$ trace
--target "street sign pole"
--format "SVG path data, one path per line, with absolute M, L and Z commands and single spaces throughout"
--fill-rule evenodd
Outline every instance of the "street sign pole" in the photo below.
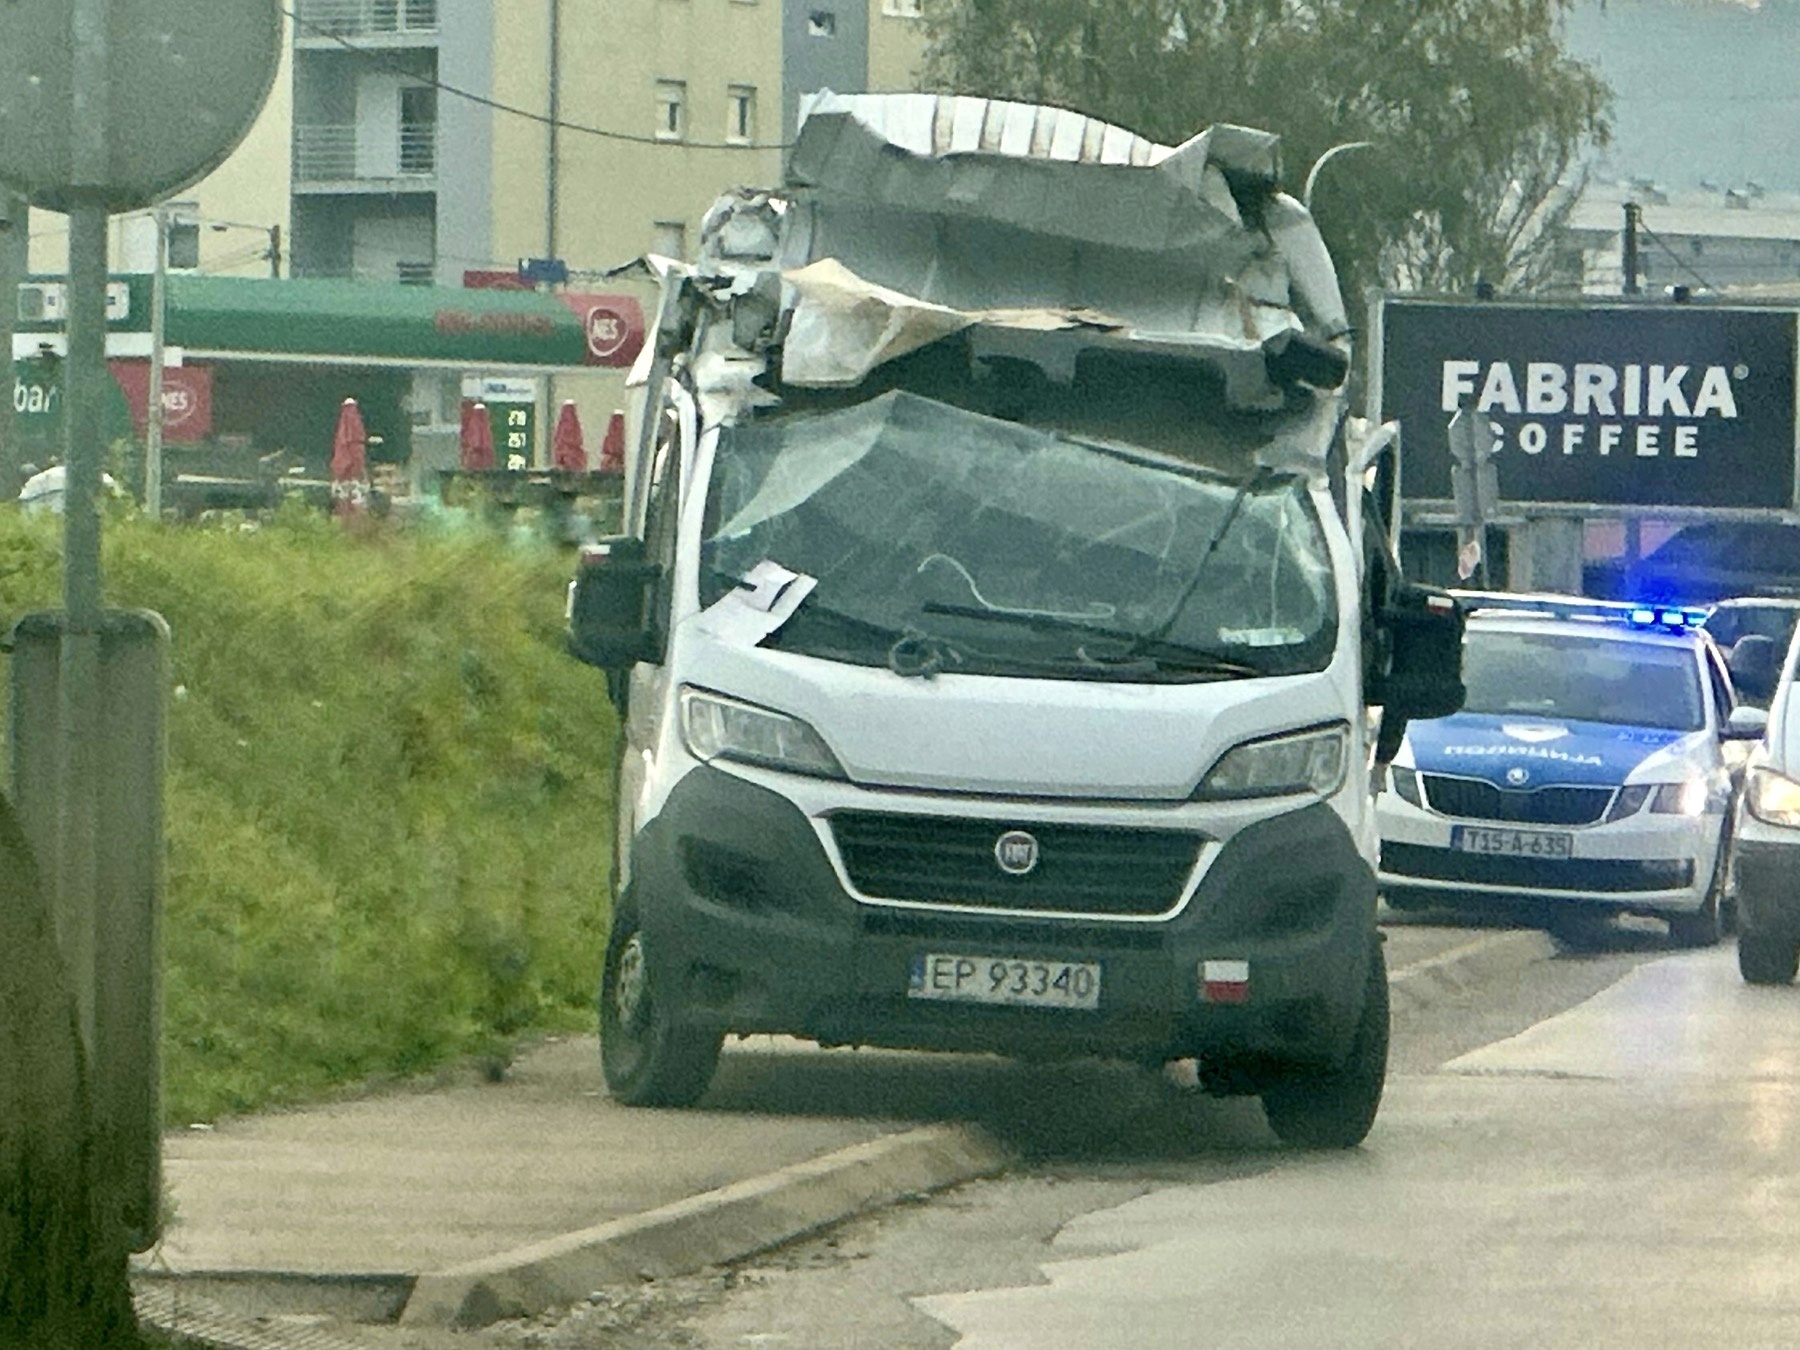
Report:
M 78 1015 L 90 1057 L 94 1048 L 95 897 L 99 827 L 94 811 L 97 751 L 98 629 L 101 608 L 99 492 L 103 405 L 98 380 L 106 378 L 104 350 L 108 213 L 104 205 L 92 198 L 76 201 L 69 213 L 68 357 L 65 365 L 63 594 L 66 619 L 62 641 L 61 770 L 58 776 L 56 885 L 59 925 L 74 981 Z M 77 190 L 97 185 L 105 167 L 106 0 L 78 0 L 73 9 L 72 150 Z
M 89 1251 L 104 1250 L 124 1285 L 124 1253 L 149 1249 L 160 1227 L 159 1008 L 163 761 L 169 630 L 156 615 L 102 608 L 100 501 L 106 426 L 107 227 L 110 213 L 149 207 L 205 176 L 239 144 L 264 103 L 281 61 L 282 10 L 276 0 L 35 0 L 7 8 L 0 62 L 0 180 L 41 208 L 67 214 L 70 228 L 63 438 L 63 609 L 26 615 L 13 627 L 7 743 L 11 801 L 52 886 L 55 923 L 87 1061 L 80 1070 L 91 1114 L 91 1137 L 82 1141 L 85 1178 L 29 1177 L 13 1147 L 35 1120 L 30 1086 L 0 1083 L 0 1183 L 32 1190 L 20 1203 L 55 1207 L 60 1185 L 96 1196 Z M 15 980 L 45 1007 L 64 997 L 59 970 L 11 970 L 0 961 L 0 980 Z M 53 1299 L 76 1274 L 58 1269 L 38 1293 Z
M 1452 458 L 1452 488 L 1458 523 L 1458 566 L 1460 580 L 1478 572 L 1480 585 L 1486 589 L 1491 587 L 1487 543 L 1487 522 L 1498 501 L 1497 468 L 1493 461 L 1494 448 L 1485 419 L 1467 409 L 1459 409 L 1449 421 L 1448 436 Z

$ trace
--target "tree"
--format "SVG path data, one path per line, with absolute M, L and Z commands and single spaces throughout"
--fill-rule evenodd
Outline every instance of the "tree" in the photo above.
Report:
M 1282 135 L 1290 190 L 1299 196 L 1308 166 L 1335 144 L 1369 140 L 1374 148 L 1338 156 L 1320 175 L 1312 203 L 1343 274 L 1348 299 L 1369 283 L 1420 291 L 1466 289 L 1482 278 L 1504 289 L 1537 290 L 1554 281 L 1556 229 L 1580 190 L 1582 157 L 1609 139 L 1610 91 L 1596 72 L 1569 56 L 1560 45 L 1561 20 L 1570 0 L 1027 0 L 936 0 L 928 5 L 927 87 L 1071 107 L 1172 145 L 1220 121 L 1264 128 Z
M 99 1215 L 92 1184 L 92 1132 L 80 1037 L 52 919 L 29 847 L 6 795 L 0 793 L 0 1112 L 0 1350 L 129 1350 L 141 1343 L 132 1309 L 126 1251 Z

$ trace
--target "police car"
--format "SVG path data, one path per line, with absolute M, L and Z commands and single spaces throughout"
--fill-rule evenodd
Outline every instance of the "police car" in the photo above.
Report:
M 1468 616 L 1464 647 L 1465 709 L 1451 717 L 1412 723 L 1380 787 L 1377 804 L 1383 894 L 1395 909 L 1495 899 L 1541 901 L 1550 926 L 1576 916 L 1634 913 L 1663 918 L 1678 945 L 1707 945 L 1719 940 L 1725 918 L 1726 841 L 1734 791 L 1725 743 L 1758 738 L 1764 718 L 1748 709 L 1734 717 L 1736 698 L 1721 652 L 1702 628 L 1707 610 L 1597 602 L 1574 597 L 1457 592 Z

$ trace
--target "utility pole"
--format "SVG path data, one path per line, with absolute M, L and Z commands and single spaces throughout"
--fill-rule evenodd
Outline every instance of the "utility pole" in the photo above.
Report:
M 151 520 L 160 520 L 162 512 L 162 461 L 164 418 L 163 409 L 166 299 L 169 233 L 169 210 L 166 203 L 159 203 L 154 210 L 155 256 L 152 278 L 151 314 L 151 347 L 147 389 L 145 435 L 145 509 Z
M 1636 202 L 1624 203 L 1624 223 L 1622 241 L 1623 291 L 1624 295 L 1637 295 L 1641 293 L 1640 278 L 1639 233 L 1641 217 L 1641 208 Z
M 268 258 L 270 266 L 270 279 L 279 279 L 281 275 L 282 255 L 282 226 L 278 222 L 269 228 L 269 247 Z
M 13 371 L 13 340 L 16 324 L 18 287 L 26 277 L 28 266 L 28 205 L 24 197 L 0 187 L 0 377 L 0 443 L 0 502 L 15 497 L 20 485 L 19 456 L 13 430 L 15 379 Z

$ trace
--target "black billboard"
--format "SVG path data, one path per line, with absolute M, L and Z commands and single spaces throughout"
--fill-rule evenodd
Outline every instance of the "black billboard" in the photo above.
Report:
M 1403 496 L 1409 500 L 1447 500 L 1452 496 L 1447 421 L 1459 407 L 1487 417 L 1494 438 L 1501 500 L 1510 503 L 1642 508 L 1676 507 L 1792 509 L 1795 504 L 1797 315 L 1792 311 L 1665 304 L 1557 305 L 1387 299 L 1382 309 L 1381 416 L 1403 424 Z

